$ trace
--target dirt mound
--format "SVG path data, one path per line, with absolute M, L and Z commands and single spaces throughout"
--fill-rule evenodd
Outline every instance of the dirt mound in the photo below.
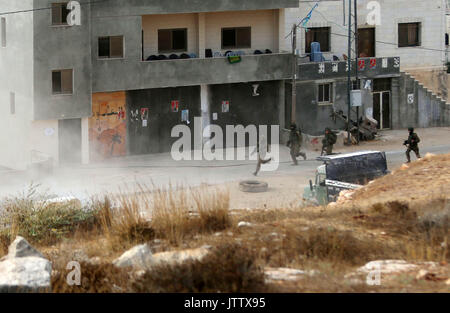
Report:
M 367 202 L 372 203 L 376 202 L 401 201 L 416 201 L 438 199 L 450 199 L 450 154 L 444 155 L 427 155 L 422 159 L 407 165 L 403 164 L 400 168 L 396 169 L 392 173 L 370 183 L 366 186 L 354 192 L 351 199 L 355 202 Z

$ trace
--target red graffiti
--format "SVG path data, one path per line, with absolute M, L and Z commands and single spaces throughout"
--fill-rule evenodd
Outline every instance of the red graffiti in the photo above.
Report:
M 311 144 L 318 144 L 319 142 L 318 138 L 315 138 L 311 140 Z
M 365 60 L 358 60 L 358 66 L 359 70 L 363 70 L 365 67 Z
M 375 58 L 371 58 L 373 59 L 370 59 L 370 67 L 371 69 L 375 68 L 377 64 L 377 60 Z

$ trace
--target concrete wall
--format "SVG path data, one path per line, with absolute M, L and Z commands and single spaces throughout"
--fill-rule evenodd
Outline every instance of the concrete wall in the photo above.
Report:
M 226 12 L 209 13 L 205 14 L 206 18 L 206 47 L 216 51 L 227 52 L 221 49 L 221 29 L 225 27 L 251 27 L 251 48 L 247 49 L 237 49 L 251 54 L 257 49 L 264 51 L 267 49 L 277 52 L 278 46 L 278 10 L 260 10 L 256 11 Z
M 252 46 L 248 49 L 238 49 L 251 54 L 257 49 L 262 50 L 269 49 L 275 52 L 278 50 L 278 28 L 279 10 L 260 10 L 256 11 L 247 11 L 225 12 L 204 13 L 204 25 L 205 31 L 204 35 L 205 39 L 204 46 L 214 52 L 219 51 L 223 53 L 227 51 L 221 49 L 221 29 L 225 27 L 252 27 L 252 38 L 251 36 Z M 146 15 L 142 17 L 142 25 L 144 32 L 144 54 L 145 58 L 153 54 L 158 55 L 158 29 L 187 28 L 188 33 L 187 36 L 188 42 L 187 53 L 191 53 L 200 54 L 199 43 L 199 14 L 165 14 L 163 15 Z
M 111 0 L 104 3 L 100 2 L 93 6 L 92 17 L 118 16 L 132 16 L 152 14 L 187 13 L 210 12 L 253 10 L 280 9 L 281 8 L 297 7 L 299 0 L 208 0 L 204 0 L 200 1 L 196 0 L 137 0 L 127 1 L 127 5 L 123 5 L 123 0 Z
M 187 28 L 187 38 L 188 42 L 187 53 L 196 53 L 198 56 L 198 14 L 167 14 L 163 15 L 146 15 L 142 17 L 142 27 L 144 31 L 144 53 L 145 59 L 150 55 L 159 55 L 158 48 L 158 29 Z
M 375 36 L 377 41 L 383 41 L 376 44 L 376 57 L 391 56 L 399 56 L 402 61 L 402 68 L 415 68 L 442 67 L 446 59 L 444 35 L 446 31 L 445 10 L 444 0 L 377 0 L 381 5 L 381 25 L 376 26 Z M 319 7 L 315 9 L 307 27 L 331 27 L 331 52 L 325 54 L 325 58 L 330 59 L 334 54 L 342 58 L 342 54 L 347 54 L 347 26 L 344 26 L 343 15 L 343 2 L 339 1 L 319 2 Z M 429 50 L 413 47 L 398 48 L 398 23 L 405 22 L 422 22 L 421 47 Z M 293 24 L 298 22 L 307 15 L 315 3 L 300 1 L 300 9 L 286 9 L 286 35 L 290 32 Z M 367 5 L 371 0 L 358 0 L 358 27 L 370 27 L 367 23 L 367 16 L 369 12 Z M 301 30 L 299 34 L 297 47 L 302 54 L 305 50 L 305 31 Z M 288 37 L 285 43 L 286 47 L 290 47 L 292 37 Z M 345 14 L 348 20 L 348 13 Z
M 332 129 L 340 129 L 344 127 L 344 123 L 339 120 L 335 121 L 331 118 L 331 114 L 335 111 L 341 110 L 345 112 L 347 111 L 347 82 L 344 78 L 337 80 L 328 80 L 297 82 L 297 95 L 296 118 L 296 122 L 299 127 L 301 127 L 303 133 L 316 136 L 322 134 L 325 128 L 329 127 Z M 333 82 L 333 102 L 327 105 L 317 104 L 318 94 L 318 84 L 323 83 L 329 83 Z M 286 101 L 291 102 L 291 93 L 286 93 Z M 290 85 L 289 85 L 288 91 L 292 90 Z
M 409 70 L 408 73 L 412 75 L 416 79 L 420 81 L 426 88 L 430 90 L 438 96 L 442 98 L 448 102 L 448 91 L 450 87 L 450 81 L 448 78 L 449 75 L 447 74 L 446 70 L 432 69 L 427 71 L 421 70 Z
M 189 126 L 191 130 L 192 140 L 193 145 L 194 127 L 194 117 L 201 117 L 200 90 L 200 86 L 192 86 L 190 87 L 166 88 L 160 88 L 141 90 L 135 90 L 127 91 L 127 138 L 126 140 L 129 154 L 133 155 L 142 154 L 161 153 L 171 151 L 172 145 L 178 138 L 171 138 L 171 131 L 174 126 L 182 124 L 188 125 L 181 120 L 182 110 L 189 110 Z M 179 105 L 178 112 L 172 112 L 171 107 L 172 100 L 179 101 Z M 141 109 L 148 109 L 148 114 L 145 125 L 143 119 L 141 115 Z M 132 112 L 138 112 L 138 117 L 133 117 Z
M 0 146 L 2 147 L 0 155 L 0 165 L 16 169 L 25 169 L 30 159 L 30 140 L 29 136 L 31 128 L 31 124 L 33 103 L 33 13 L 23 13 L 1 16 L 6 18 L 6 29 L 7 43 L 6 47 L 0 47 Z M 5 12 L 29 9 L 33 7 L 33 0 L 27 0 L 18 1 L 14 0 L 2 0 L 0 3 L 0 12 Z M 15 114 L 11 114 L 10 107 L 10 92 L 15 93 Z
M 288 54 L 269 54 L 271 55 L 243 56 L 242 62 L 235 64 L 230 64 L 226 58 L 213 58 L 143 62 L 129 56 L 125 59 L 111 60 L 95 60 L 93 75 L 93 92 L 107 92 L 125 90 L 188 86 L 204 84 L 214 84 L 287 79 L 291 77 L 291 67 L 292 57 Z M 122 75 L 125 73 L 132 73 L 132 75 Z
M 42 156 L 47 158 L 48 157 L 52 158 L 55 164 L 57 164 L 59 160 L 59 137 L 58 120 L 43 120 L 39 121 L 32 121 L 29 135 L 30 139 L 30 144 L 31 154 L 33 159 Z
M 270 140 L 270 125 L 280 125 L 279 114 L 284 104 L 284 98 L 279 96 L 283 90 L 279 81 L 268 81 L 266 82 L 242 83 L 232 84 L 210 85 L 210 118 L 211 124 L 220 125 L 225 135 L 226 125 L 242 125 L 246 126 L 251 125 L 268 125 L 268 140 Z M 229 101 L 229 112 L 222 112 L 222 101 Z M 253 96 L 252 84 L 259 84 L 258 92 L 260 96 Z M 212 119 L 215 112 L 217 115 L 217 120 Z M 224 137 L 224 147 L 226 142 Z
M 91 75 L 90 24 L 90 5 L 81 5 L 81 26 L 51 26 L 51 10 L 38 10 L 33 13 L 34 33 L 34 70 L 33 74 L 35 92 L 34 97 L 34 119 L 41 120 L 79 118 L 91 116 Z M 52 95 L 52 70 L 73 69 L 73 95 Z M 51 7 L 52 0 L 34 0 L 34 8 Z
M 431 127 L 450 126 L 450 105 L 439 99 L 416 80 L 409 75 L 402 72 L 401 78 L 393 79 L 393 97 L 398 97 L 398 105 L 393 108 L 392 117 L 393 128 L 422 127 Z M 408 95 L 413 95 L 414 99 L 412 103 L 408 103 Z

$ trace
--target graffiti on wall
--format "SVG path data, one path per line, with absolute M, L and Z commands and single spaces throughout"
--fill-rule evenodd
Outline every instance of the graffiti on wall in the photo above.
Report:
M 100 161 L 108 158 L 122 156 L 126 156 L 126 97 L 125 92 L 116 92 L 112 93 L 97 93 L 92 95 L 92 116 L 89 120 L 89 129 L 90 157 L 91 161 Z

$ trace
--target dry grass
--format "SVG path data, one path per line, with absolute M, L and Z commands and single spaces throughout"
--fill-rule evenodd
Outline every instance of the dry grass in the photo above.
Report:
M 98 215 L 100 222 L 102 232 L 107 240 L 109 246 L 109 250 L 116 251 L 121 251 L 135 244 L 143 243 L 154 238 L 155 233 L 150 224 L 141 214 L 141 210 L 136 198 L 130 197 L 122 194 L 115 198 L 119 203 L 118 208 L 112 208 L 110 197 L 105 197 L 103 201 L 96 201 L 95 205 L 98 209 Z
M 184 292 L 235 293 L 258 292 L 263 292 L 267 291 L 264 281 L 264 272 L 255 262 L 256 258 L 255 254 L 250 250 L 241 246 L 228 244 L 217 248 L 201 261 L 191 261 L 178 265 L 161 265 L 145 273 L 143 277 L 133 284 L 133 290 L 140 292 Z
M 25 237 L 32 243 L 42 245 L 50 245 L 70 236 L 77 231 L 81 231 L 86 232 L 98 226 L 97 212 L 91 208 L 82 208 L 78 201 L 73 201 L 57 203 L 53 203 L 46 200 L 48 196 L 44 194 L 39 194 L 36 186 L 31 186 L 27 192 L 19 196 L 4 199 L 0 205 L 0 237 L 2 250 L 18 235 Z
M 196 204 L 196 210 L 199 215 L 199 225 L 201 232 L 206 233 L 210 232 L 221 231 L 230 227 L 232 223 L 229 210 L 230 202 L 230 198 L 228 192 L 217 189 L 212 192 L 208 192 L 201 190 L 190 190 Z
M 167 190 L 158 190 L 153 193 L 152 220 L 152 225 L 158 238 L 168 239 L 173 245 L 178 245 L 185 239 L 201 233 L 208 233 L 223 230 L 231 226 L 231 220 L 229 210 L 229 193 L 218 189 L 211 192 L 207 192 L 203 190 L 184 189 L 176 191 L 169 189 Z M 188 200 L 192 198 L 194 205 L 190 206 Z
M 409 203 L 405 202 L 392 201 L 385 203 L 379 203 L 372 206 L 371 210 L 372 214 L 365 222 L 366 227 L 381 227 L 404 242 L 405 254 L 406 258 L 414 260 L 444 262 L 450 261 L 450 243 L 449 239 L 450 211 L 450 203 L 444 196 L 438 200 L 434 199 L 427 204 L 423 203 L 415 209 L 411 209 Z
M 389 177 L 389 189 L 377 181 L 369 185 L 365 192 L 358 191 L 350 206 L 274 209 L 255 211 L 236 211 L 230 214 L 230 200 L 228 191 L 199 188 L 185 189 L 181 188 L 155 189 L 140 187 L 139 193 L 124 193 L 93 202 L 90 207 L 95 213 L 89 227 L 78 227 L 79 223 L 67 224 L 58 229 L 73 229 L 73 232 L 62 231 L 58 245 L 59 255 L 50 257 L 57 272 L 52 277 L 55 292 L 279 292 L 346 292 L 399 291 L 412 285 L 414 291 L 441 290 L 443 285 L 428 283 L 422 287 L 412 278 L 401 278 L 390 285 L 370 287 L 362 283 L 352 282 L 344 276 L 370 261 L 384 259 L 422 260 L 449 263 L 449 224 L 450 208 L 448 195 L 440 189 L 430 194 L 420 191 L 415 199 L 395 198 L 399 191 L 392 188 L 406 180 L 409 188 L 413 188 L 413 178 L 439 170 L 439 166 L 424 160 L 399 173 L 399 181 L 395 182 L 396 175 Z M 192 261 L 179 265 L 157 266 L 136 281 L 133 275 L 113 267 L 110 261 L 134 245 L 147 242 L 154 252 L 185 248 L 196 248 L 206 244 L 216 248 L 201 261 Z M 318 270 L 317 275 L 303 278 L 296 282 L 265 284 L 263 268 L 268 266 Z M 69 271 L 64 266 L 74 257 L 66 252 L 73 249 L 83 250 L 89 257 L 100 256 L 103 263 L 95 265 L 80 259 L 84 279 L 80 287 L 70 287 L 64 282 Z M 26 197 L 11 206 L 16 213 L 33 207 Z M 0 253 L 4 253 L 11 237 L 2 233 Z M 10 232 L 31 228 L 27 224 L 14 222 Z M 52 235 L 44 231 L 42 245 L 53 243 Z M 253 226 L 240 228 L 236 226 L 238 221 L 252 222 Z M 152 218 L 144 217 L 145 212 Z
M 57 267 L 51 279 L 53 293 L 121 293 L 130 291 L 129 282 L 129 274 L 125 271 L 116 267 L 111 264 L 93 264 L 86 262 L 80 262 L 81 278 L 80 285 L 71 286 L 67 284 L 67 277 L 72 270 L 65 267 Z
M 109 249 L 116 251 L 122 251 L 133 245 L 147 242 L 155 238 L 166 239 L 174 246 L 178 246 L 184 241 L 191 238 L 197 234 L 205 234 L 225 229 L 231 226 L 231 220 L 229 212 L 229 196 L 226 191 L 218 190 L 211 191 L 173 188 L 150 190 L 140 185 L 140 194 L 123 194 L 106 197 L 101 201 L 96 201 L 94 205 L 97 209 L 102 231 L 109 244 Z M 151 214 L 151 221 L 142 215 L 146 212 Z

